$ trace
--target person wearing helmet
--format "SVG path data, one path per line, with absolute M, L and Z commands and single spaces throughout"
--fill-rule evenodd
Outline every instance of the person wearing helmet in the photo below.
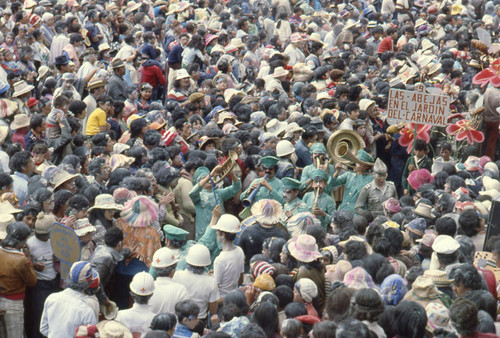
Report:
M 24 222 L 15 222 L 7 225 L 7 234 L 0 249 L 0 283 L 1 287 L 0 302 L 0 309 L 6 310 L 4 317 L 4 323 L 8 337 L 23 337 L 24 323 L 24 308 L 23 301 L 25 293 L 27 287 L 34 287 L 37 282 L 37 276 L 34 268 L 22 250 L 26 246 L 26 241 L 31 233 L 30 229 Z M 43 270 L 43 266 L 38 263 L 36 263 L 37 270 Z
M 155 252 L 152 263 L 152 267 L 154 267 L 157 278 L 154 284 L 154 291 L 149 303 L 151 305 L 151 309 L 155 314 L 166 313 L 174 313 L 176 304 L 189 298 L 184 285 L 174 282 L 172 279 L 176 270 L 178 260 L 177 260 L 175 251 L 166 247 L 163 247 Z
M 243 282 L 244 264 L 244 260 L 245 258 L 243 250 L 238 246 L 234 246 L 234 239 L 236 238 L 236 234 L 241 230 L 240 222 L 237 217 L 229 214 L 223 214 L 212 228 L 217 232 L 217 240 L 222 243 L 222 252 L 214 259 L 214 275 L 219 287 L 220 298 L 222 298 L 235 289 Z
M 277 179 L 282 179 L 285 177 L 295 178 L 295 166 L 292 161 L 292 155 L 294 157 L 295 149 L 293 145 L 290 141 L 286 140 L 282 140 L 277 143 L 276 149 L 276 153 L 279 158 L 278 167 L 276 174 Z
M 282 181 L 275 176 L 277 171 L 278 167 L 279 158 L 272 156 L 266 156 L 261 159 L 261 163 L 267 177 L 268 178 L 258 178 L 253 181 L 250 185 L 240 196 L 240 198 L 242 201 L 248 198 L 250 194 L 259 187 L 258 191 L 255 196 L 252 202 L 253 203 L 263 199 L 273 199 L 283 204 L 285 202 L 282 195 Z
M 143 271 L 138 273 L 134 276 L 130 285 L 131 296 L 134 302 L 132 308 L 118 311 L 116 321 L 120 322 L 126 326 L 130 330 L 133 335 L 140 333 L 141 335 L 146 333 L 155 315 L 151 307 L 148 303 L 154 293 L 155 287 L 153 277 L 148 273 Z
M 311 210 L 312 213 L 321 221 L 321 225 L 322 225 L 326 231 L 332 220 L 332 215 L 336 208 L 336 204 L 334 199 L 328 195 L 323 192 L 327 184 L 328 177 L 324 170 L 316 169 L 312 174 L 313 183 L 312 184 L 313 191 L 311 191 L 305 194 L 303 200 Z
M 285 218 L 288 219 L 293 216 L 299 213 L 309 211 L 309 207 L 298 197 L 299 193 L 300 182 L 292 178 L 286 177 L 282 179 L 283 187 L 283 196 L 285 203 L 283 209 L 285 214 Z
M 323 143 L 317 142 L 312 145 L 310 149 L 312 163 L 308 165 L 303 169 L 300 180 L 300 190 L 303 191 L 307 188 L 312 184 L 312 180 L 311 173 L 317 169 L 321 169 L 327 172 L 328 177 L 330 177 L 335 173 L 335 169 L 333 165 L 329 164 L 327 153 L 327 149 Z M 328 184 L 325 189 L 325 193 L 329 195 L 333 188 Z
M 193 330 L 201 335 L 208 320 L 208 314 L 215 315 L 217 311 L 219 298 L 219 290 L 216 279 L 208 274 L 205 270 L 211 263 L 209 250 L 202 244 L 194 244 L 188 251 L 186 258 L 186 270 L 182 271 L 177 271 L 174 276 L 173 281 L 184 285 L 188 292 L 189 299 L 193 301 L 199 308 L 199 322 Z M 182 318 L 178 321 L 182 324 Z

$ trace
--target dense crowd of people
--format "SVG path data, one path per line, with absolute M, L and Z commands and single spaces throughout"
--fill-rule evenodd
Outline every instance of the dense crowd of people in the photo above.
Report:
M 244 338 L 353 337 L 497 337 L 500 270 L 500 239 L 497 201 L 500 197 L 498 133 L 500 125 L 500 2 L 479 0 L 354 0 L 350 1 L 294 0 L 167 1 L 15 0 L 1 2 L 0 17 L 0 338 L 132 337 L 240 337 Z M 393 88 L 444 97 L 450 112 L 443 123 L 428 125 L 387 115 Z

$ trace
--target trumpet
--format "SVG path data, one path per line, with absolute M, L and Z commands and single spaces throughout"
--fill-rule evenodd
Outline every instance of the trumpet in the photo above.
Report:
M 256 195 L 258 192 L 262 185 L 260 182 L 259 184 L 250 194 L 247 198 L 242 201 L 242 205 L 246 208 L 250 207 L 252 205 L 254 198 L 255 200 Z M 263 178 L 263 180 L 266 180 L 268 176 L 267 173 Z
M 227 158 L 225 162 L 221 165 L 220 170 L 223 173 L 216 175 L 214 175 L 213 179 L 213 183 L 216 184 L 220 183 L 233 169 L 237 164 L 238 155 L 235 151 L 230 151 Z

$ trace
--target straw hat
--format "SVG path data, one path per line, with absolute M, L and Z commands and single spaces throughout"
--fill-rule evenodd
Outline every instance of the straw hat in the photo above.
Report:
M 207 136 L 203 136 L 198 140 L 198 145 L 200 150 L 201 149 L 210 141 L 213 141 L 215 145 L 215 148 L 220 148 L 220 139 L 216 137 L 212 138 Z
M 263 199 L 254 203 L 251 208 L 251 213 L 260 224 L 270 226 L 278 223 L 282 217 L 283 211 L 281 203 L 277 202 L 276 200 L 268 199 Z
M 244 48 L 245 46 L 245 45 L 240 38 L 233 38 L 230 43 L 237 48 Z
M 0 202 L 0 214 L 15 214 L 23 211 L 20 209 L 14 208 L 10 202 L 6 200 L 7 201 Z
M 33 87 L 35 86 L 29 85 L 25 82 L 27 81 L 22 80 L 17 82 L 14 85 L 14 95 L 13 93 L 12 97 L 17 97 L 28 93 L 35 88 Z
M 122 210 L 123 206 L 119 204 L 115 203 L 113 196 L 109 194 L 101 194 L 96 197 L 94 206 L 88 209 L 89 212 L 95 209 L 114 210 Z
M 25 114 L 18 114 L 14 116 L 14 120 L 13 121 L 10 125 L 11 130 L 15 130 L 27 127 L 30 125 L 30 121 L 29 117 Z
M 316 33 L 312 33 L 309 37 L 309 40 L 315 42 L 320 43 L 324 45 L 324 43 L 321 39 L 321 38 L 320 34 L 315 32 Z
M 226 103 L 230 103 L 229 102 L 234 96 L 239 95 L 245 95 L 245 93 L 236 89 L 232 88 L 229 88 L 225 90 L 223 95 Z M 237 119 L 235 118 L 234 118 L 235 120 Z M 228 114 L 230 114 L 229 112 Z
M 8 117 L 13 115 L 17 110 L 18 108 L 18 104 L 13 101 L 5 99 L 0 99 L 0 118 Z
M 190 78 L 190 77 L 186 69 L 180 69 L 176 71 L 176 75 L 175 80 L 180 80 L 186 78 Z
M 0 213 L 0 240 L 4 240 L 7 235 L 7 226 L 13 222 L 15 221 L 13 214 L 1 212 L 3 213 Z
M 405 295 L 403 299 L 417 302 L 425 307 L 429 304 L 434 302 L 442 304 L 440 298 L 441 294 L 434 283 L 431 277 L 419 276 L 412 285 L 412 289 Z
M 132 1 L 128 3 L 127 6 L 124 11 L 125 15 L 127 15 L 135 11 L 141 7 L 142 3 L 137 3 L 134 1 Z
M 102 87 L 104 87 L 106 84 L 103 80 L 99 79 L 95 79 L 90 81 L 89 82 L 87 85 L 87 89 L 90 90 L 96 89 Z
M 54 182 L 54 190 L 55 190 L 60 186 L 66 182 L 76 177 L 78 175 L 68 173 L 67 171 L 63 170 L 59 170 L 55 175 L 53 180 Z
M 429 49 L 433 49 L 435 46 L 430 40 L 426 39 L 424 39 L 421 44 L 421 50 L 424 51 L 428 50 Z
M 83 236 L 89 233 L 95 232 L 96 231 L 96 227 L 91 224 L 88 218 L 83 218 L 77 220 L 74 226 L 74 230 L 77 236 Z
M 111 171 L 114 171 L 116 168 L 121 167 L 129 167 L 132 163 L 136 162 L 134 157 L 129 157 L 125 155 L 121 154 L 113 154 L 110 159 L 109 164 L 111 168 Z
M 38 71 L 38 75 L 39 74 L 37 78 L 37 81 L 39 81 L 49 72 L 50 68 L 46 66 L 41 66 Z
M 113 338 L 117 337 L 128 338 L 132 338 L 133 336 L 128 328 L 123 324 L 119 322 L 112 320 L 105 320 L 98 323 L 97 326 L 101 338 Z M 115 318 L 118 311 L 115 302 L 111 302 L 116 308 L 116 314 L 111 318 Z M 111 317 L 110 315 L 106 316 L 104 313 L 105 318 Z M 101 311 L 103 314 L 102 307 L 104 306 L 101 306 Z M 111 313 L 108 310 L 107 313 Z
M 431 278 L 434 284 L 438 287 L 447 287 L 451 285 L 454 281 L 454 279 L 448 279 L 445 271 L 439 270 L 425 270 L 423 276 Z
M 271 119 L 266 125 L 267 132 L 268 132 L 276 136 L 280 135 L 282 133 L 286 130 L 287 126 L 287 123 L 283 121 L 284 122 L 281 122 L 277 119 L 273 118 L 275 119 Z
M 0 126 L 0 145 L 4 143 L 5 140 L 9 133 L 9 127 L 5 126 Z
M 153 223 L 158 220 L 158 205 L 153 201 L 149 198 L 145 196 L 137 196 L 127 203 L 121 212 L 121 216 L 124 221 L 129 223 L 133 227 L 145 227 L 149 226 Z
M 291 255 L 299 261 L 307 263 L 316 260 L 322 256 L 318 249 L 318 246 L 314 237 L 310 235 L 305 234 L 301 234 L 293 239 L 290 243 L 288 247 Z
M 275 78 L 284 77 L 282 76 L 287 76 L 289 73 L 289 71 L 284 69 L 284 68 L 280 66 L 280 67 L 275 68 L 273 73 L 273 77 Z
M 420 216 L 427 218 L 434 219 L 435 217 L 432 213 L 432 205 L 431 205 L 424 203 L 419 203 L 415 209 L 414 208 L 414 213 Z
M 297 236 L 301 234 L 305 233 L 306 229 L 309 225 L 321 225 L 321 222 L 317 219 L 315 215 L 309 212 L 302 212 L 294 215 L 288 220 L 287 225 L 287 229 L 292 236 Z

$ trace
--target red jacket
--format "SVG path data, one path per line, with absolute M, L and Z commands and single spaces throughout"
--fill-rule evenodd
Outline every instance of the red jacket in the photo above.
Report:
M 151 64 L 146 62 L 143 66 L 142 79 L 142 83 L 147 83 L 151 84 L 154 88 L 158 86 L 158 84 L 164 85 L 168 82 L 167 81 L 160 67 L 154 64 Z
M 393 41 L 391 37 L 389 36 L 388 36 L 382 40 L 379 45 L 377 53 L 381 54 L 388 51 L 393 51 Z

